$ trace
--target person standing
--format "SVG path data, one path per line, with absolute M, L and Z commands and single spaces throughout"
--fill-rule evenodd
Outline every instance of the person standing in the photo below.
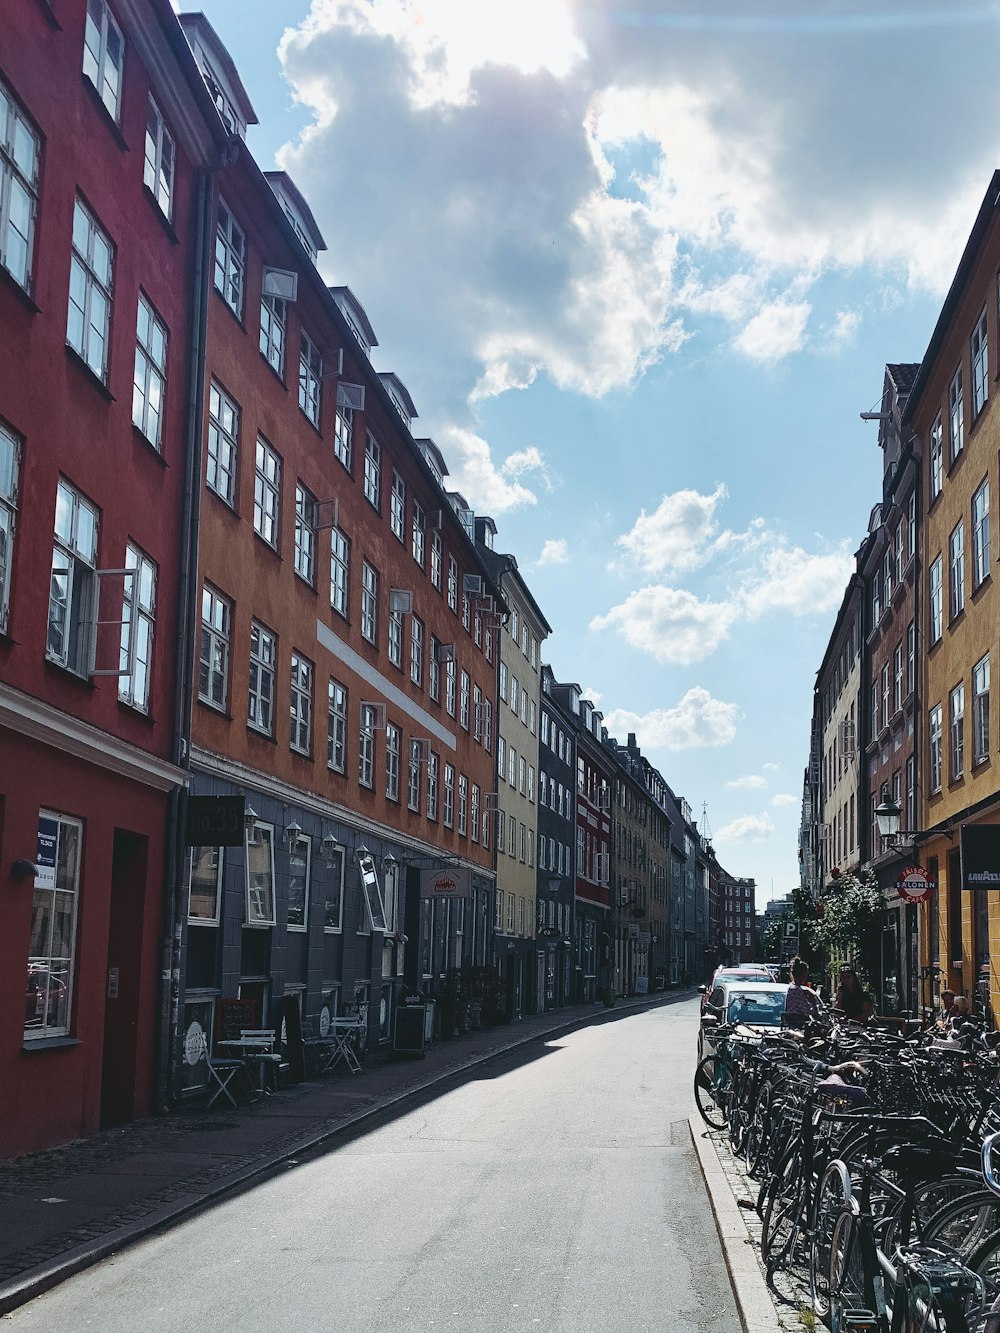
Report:
M 816 993 L 806 985 L 809 975 L 809 968 L 804 960 L 798 956 L 792 959 L 790 966 L 792 981 L 786 994 L 784 1021 L 787 1026 L 804 1027 L 806 1022 L 817 1017 L 823 1007 Z
M 864 995 L 855 972 L 851 967 L 846 966 L 841 969 L 840 979 L 835 996 L 835 1007 L 843 1012 L 846 1019 L 855 1021 L 860 1020 L 864 1003 Z

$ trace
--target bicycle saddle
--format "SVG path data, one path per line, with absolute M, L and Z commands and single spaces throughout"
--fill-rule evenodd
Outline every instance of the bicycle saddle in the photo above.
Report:
M 870 1100 L 869 1095 L 862 1086 L 847 1083 L 837 1075 L 831 1075 L 816 1085 L 816 1092 L 821 1095 L 832 1096 L 859 1105 L 867 1104 Z

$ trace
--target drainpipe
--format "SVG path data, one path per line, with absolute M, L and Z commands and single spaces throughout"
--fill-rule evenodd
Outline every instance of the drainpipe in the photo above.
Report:
M 190 741 L 198 572 L 198 542 L 201 493 L 201 431 L 205 394 L 205 356 L 208 310 L 208 265 L 205 257 L 210 253 L 213 210 L 213 180 L 219 163 L 198 174 L 192 280 L 192 323 L 189 368 L 179 582 L 180 593 L 176 653 L 172 761 L 181 768 L 190 768 Z M 183 835 L 188 789 L 179 785 L 169 795 L 165 857 L 165 885 L 157 1065 L 157 1108 L 164 1113 L 177 1095 L 175 1049 L 179 1019 L 182 939 L 185 916 L 182 899 L 184 890 Z

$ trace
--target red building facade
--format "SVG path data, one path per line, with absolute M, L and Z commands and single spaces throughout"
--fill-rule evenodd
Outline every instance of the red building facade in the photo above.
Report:
M 175 659 L 183 635 L 178 576 L 185 541 L 184 486 L 191 423 L 193 282 L 203 172 L 224 145 L 224 133 L 166 0 L 112 7 L 101 0 L 60 5 L 16 0 L 5 6 L 0 90 L 0 464 L 0 872 L 8 901 L 4 967 L 0 983 L 0 1153 L 8 1155 L 63 1141 L 150 1110 L 155 1098 L 155 1059 L 163 1010 L 159 989 L 164 877 L 178 792 L 184 784 Z
M 400 378 L 373 368 L 374 331 L 348 287 L 327 288 L 314 263 L 324 243 L 304 199 L 285 173 L 263 174 L 238 140 L 230 164 L 216 175 L 201 444 L 198 592 L 201 622 L 193 669 L 192 792 L 201 795 L 243 795 L 247 813 L 242 846 L 193 848 L 187 855 L 177 912 L 185 919 L 174 1066 L 178 1093 L 197 1089 L 205 1070 L 185 1062 L 191 1034 L 216 1035 L 220 1000 L 252 1000 L 257 1022 L 276 1028 L 292 1009 L 307 1031 L 319 1034 L 346 1005 L 367 1005 L 370 1042 L 390 1038 L 397 992 L 404 983 L 441 993 L 453 968 L 485 962 L 492 919 L 495 704 L 500 605 L 474 545 L 473 516 L 447 494 L 445 462 L 431 440 L 414 438 L 415 408 Z M 253 111 L 221 44 L 201 15 L 180 17 L 197 58 L 239 132 Z M 423 872 L 446 868 L 458 882 L 457 894 L 422 896 Z

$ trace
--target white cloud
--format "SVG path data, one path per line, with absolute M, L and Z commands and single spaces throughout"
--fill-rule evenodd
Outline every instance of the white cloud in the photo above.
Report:
M 740 711 L 736 705 L 716 699 L 704 687 L 694 687 L 686 692 L 674 707 L 654 710 L 642 715 L 618 708 L 606 715 L 605 722 L 610 734 L 622 736 L 634 731 L 640 747 L 651 750 L 658 749 L 679 750 L 704 747 L 716 747 L 728 744 L 735 738 Z
M 772 364 L 803 348 L 806 340 L 806 328 L 812 306 L 807 302 L 793 302 L 782 299 L 765 304 L 733 340 L 733 346 L 750 359 L 762 363 Z
M 539 566 L 566 564 L 569 558 L 567 540 L 561 539 L 548 539 L 543 545 L 537 562 Z
M 761 766 L 765 772 L 771 772 L 778 771 L 782 766 L 778 763 L 773 761 L 766 761 Z
M 862 321 L 861 314 L 857 311 L 841 311 L 836 312 L 832 325 L 825 332 L 825 336 L 823 350 L 830 353 L 835 353 L 850 345 L 855 341 L 857 333 Z
M 724 785 L 728 788 L 742 790 L 752 790 L 764 788 L 766 785 L 766 779 L 760 775 L 754 774 L 749 774 L 727 781 Z
M 666 570 L 679 571 L 697 568 L 708 557 L 718 527 L 715 516 L 718 505 L 728 495 L 725 486 L 720 484 L 707 496 L 689 488 L 665 495 L 656 510 L 648 516 L 644 509 L 630 531 L 617 539 L 617 544 L 646 572 L 657 574 Z
M 595 708 L 599 706 L 603 694 L 592 687 L 587 687 L 581 690 L 581 698 L 588 700 L 593 704 Z
M 798 806 L 801 800 L 794 795 L 789 793 L 778 793 L 771 797 L 771 804 L 776 807 L 781 808 Z
M 474 432 L 456 427 L 444 429 L 439 438 L 449 464 L 449 489 L 457 489 L 478 511 L 494 515 L 522 506 L 537 504 L 537 496 L 518 479 L 526 473 L 543 467 L 542 461 L 536 450 L 524 451 L 510 456 L 498 469 L 493 460 L 489 444 Z M 512 468 L 507 467 L 513 458 L 515 462 Z
M 703 601 L 689 592 L 660 585 L 650 585 L 631 593 L 623 602 L 606 613 L 591 619 L 590 630 L 617 629 L 631 646 L 651 654 L 659 661 L 679 665 L 689 665 L 710 655 L 725 640 L 738 611 L 730 602 Z
M 749 576 L 739 595 L 746 613 L 752 620 L 778 610 L 796 616 L 824 614 L 838 607 L 843 597 L 847 582 L 854 568 L 854 559 L 849 542 L 843 542 L 831 552 L 811 555 L 802 548 L 779 544 L 763 555 L 760 568 Z
M 719 830 L 713 837 L 713 842 L 720 844 L 751 841 L 765 841 L 774 833 L 774 825 L 770 815 L 766 813 L 758 815 L 746 815 L 738 817 Z

